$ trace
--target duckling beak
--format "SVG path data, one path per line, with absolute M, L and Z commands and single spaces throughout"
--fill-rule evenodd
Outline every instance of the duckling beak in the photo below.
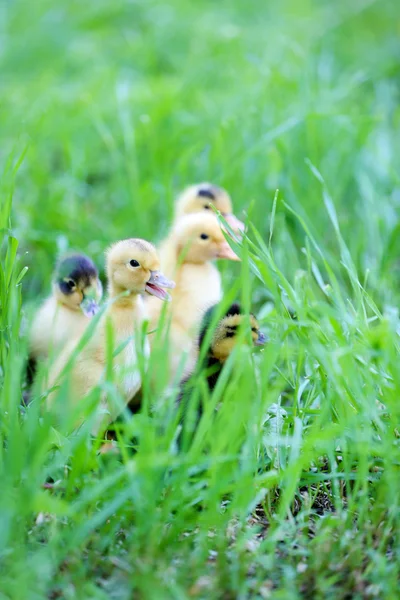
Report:
M 231 228 L 235 233 L 240 232 L 240 233 L 244 232 L 246 228 L 245 224 L 241 221 L 233 214 L 229 213 L 230 214 L 225 214 L 223 215 L 226 221 Z
M 255 340 L 254 345 L 257 346 L 264 346 L 267 342 L 267 337 L 264 333 L 260 332 L 258 334 L 258 338 Z
M 175 286 L 175 282 L 167 278 L 159 271 L 150 271 L 151 275 L 145 287 L 145 291 L 151 295 L 155 296 L 161 300 L 166 301 L 171 301 L 171 296 L 162 288 L 166 288 L 173 289 Z
M 81 302 L 80 307 L 84 315 L 90 318 L 94 316 L 98 311 L 99 310 L 99 306 L 97 302 L 92 298 L 88 297 L 84 297 L 83 301 Z
M 231 248 L 227 242 L 225 241 L 219 246 L 217 254 L 217 258 L 222 258 L 235 261 L 240 261 L 240 259 Z

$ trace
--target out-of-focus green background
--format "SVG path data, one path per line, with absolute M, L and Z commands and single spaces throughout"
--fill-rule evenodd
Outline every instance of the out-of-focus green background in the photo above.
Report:
M 110 241 L 129 236 L 144 236 L 156 242 L 166 234 L 176 194 L 188 183 L 210 179 L 231 191 L 237 213 L 246 211 L 265 235 L 275 190 L 280 190 L 275 231 L 278 258 L 289 276 L 302 263 L 303 229 L 283 204 L 284 200 L 308 222 L 317 240 L 333 254 L 337 251 L 334 232 L 322 199 L 321 186 L 309 167 L 308 160 L 321 172 L 338 211 L 341 229 L 360 270 L 372 269 L 371 285 L 377 285 L 378 272 L 390 245 L 398 238 L 396 224 L 400 200 L 399 177 L 399 75 L 400 21 L 397 3 L 392 0 L 342 2 L 285 0 L 280 3 L 245 0 L 211 2 L 98 0 L 85 2 L 39 0 L 33 3 L 18 0 L 3 3 L 0 54 L 0 157 L 5 162 L 13 148 L 16 156 L 27 146 L 26 156 L 17 176 L 13 224 L 32 268 L 24 286 L 28 295 L 36 294 L 48 281 L 56 253 L 70 247 L 86 251 L 101 265 L 103 249 Z M 391 275 L 397 263 L 391 259 Z

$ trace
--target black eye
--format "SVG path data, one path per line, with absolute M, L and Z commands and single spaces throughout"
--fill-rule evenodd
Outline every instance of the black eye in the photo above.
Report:
M 69 279 L 65 280 L 65 282 L 69 289 L 71 289 L 71 290 L 76 287 L 76 284 L 74 280 L 72 279 Z
M 204 205 L 204 209 L 208 209 L 209 210 L 210 209 L 210 205 Z
M 208 239 L 209 237 L 207 234 L 203 233 L 200 235 L 200 237 L 203 241 L 204 240 Z
M 133 267 L 138 267 L 140 266 L 138 261 L 133 259 L 133 260 L 130 261 L 130 265 Z
M 74 292 L 76 288 L 76 283 L 73 279 L 69 278 L 64 278 L 58 282 L 59 287 L 61 292 L 66 295 L 71 295 L 69 294 L 75 293 Z

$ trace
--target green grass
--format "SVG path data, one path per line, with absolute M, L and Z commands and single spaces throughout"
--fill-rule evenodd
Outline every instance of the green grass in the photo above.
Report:
M 399 13 L 396 0 L 271 2 L 249 0 L 158 3 L 152 0 L 68 2 L 14 0 L 1 5 L 0 52 L 1 263 L 0 311 L 0 599 L 262 598 L 397 598 L 399 583 L 399 405 L 400 204 Z M 56 255 L 67 248 L 85 251 L 103 268 L 103 251 L 112 240 L 138 235 L 156 242 L 167 232 L 176 193 L 190 182 L 212 180 L 231 190 L 238 217 L 245 211 L 252 223 L 239 265 L 221 265 L 225 288 L 255 310 L 271 340 L 265 352 L 251 356 L 246 348 L 238 348 L 227 366 L 225 388 L 217 390 L 189 448 L 179 455 L 174 444 L 177 420 L 169 402 L 161 407 L 163 373 L 156 355 L 151 366 L 159 387 L 146 387 L 144 413 L 119 426 L 119 455 L 98 455 L 99 442 L 90 438 L 88 428 L 69 434 L 68 388 L 61 392 L 59 415 L 43 413 L 39 395 L 23 414 L 20 410 L 26 355 L 25 333 L 33 307 L 47 292 Z M 224 402 L 216 417 L 211 409 L 224 391 Z M 139 440 L 135 454 L 130 447 L 133 435 Z

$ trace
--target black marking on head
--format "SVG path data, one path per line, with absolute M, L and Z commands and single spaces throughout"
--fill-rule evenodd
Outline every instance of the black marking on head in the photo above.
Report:
M 197 195 L 200 197 L 204 197 L 214 201 L 216 200 L 216 196 L 215 195 L 210 189 L 202 188 L 198 191 Z
M 215 312 L 219 305 L 214 305 L 207 310 L 203 318 L 198 340 L 199 349 L 202 345 L 208 329 L 213 319 Z M 229 308 L 225 314 L 222 318 L 230 316 L 238 315 L 242 314 L 242 312 L 239 303 L 233 303 Z M 237 326 L 229 326 L 232 328 Z
M 62 292 L 67 295 L 72 293 L 73 290 L 72 281 L 82 289 L 90 285 L 91 281 L 99 276 L 96 268 L 92 261 L 87 257 L 83 255 L 72 255 L 61 260 L 57 269 L 57 282 Z
M 225 334 L 224 334 L 226 338 L 232 338 L 236 336 L 237 335 L 237 331 L 239 327 L 239 325 L 226 325 L 225 328 Z
M 237 303 L 233 303 L 229 308 L 226 313 L 225 316 L 233 316 L 242 314 L 241 308 L 239 304 Z

